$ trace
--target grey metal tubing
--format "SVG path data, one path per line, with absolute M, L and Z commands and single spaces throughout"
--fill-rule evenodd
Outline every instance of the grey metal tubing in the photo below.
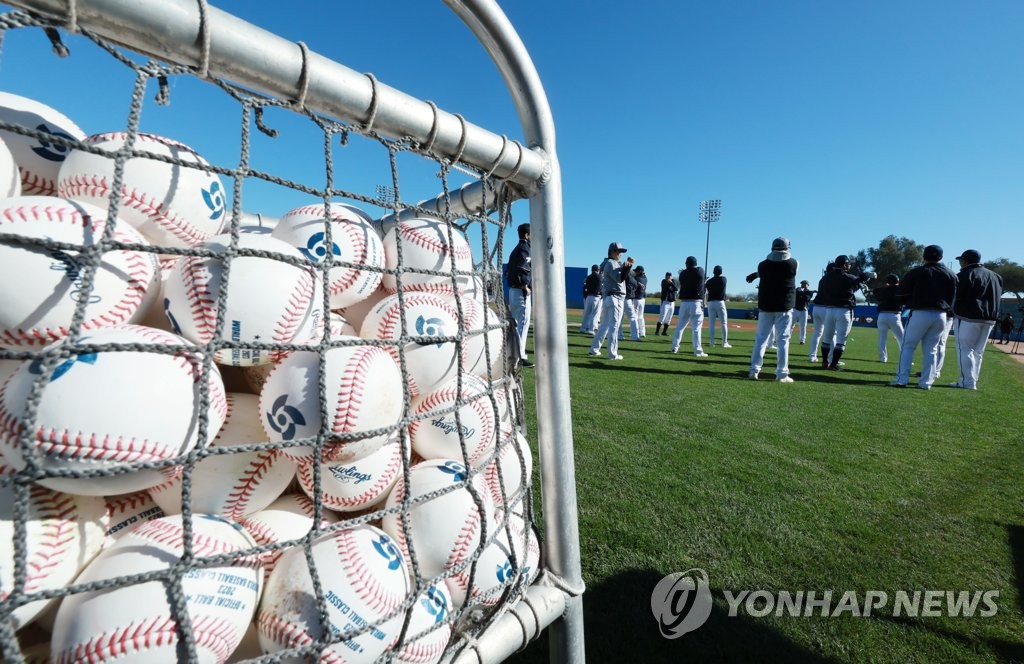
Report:
M 485 47 L 500 70 L 513 97 L 529 147 L 543 150 L 550 162 L 550 176 L 540 189 L 530 196 L 531 248 L 536 359 L 536 393 L 543 510 L 545 521 L 545 562 L 550 572 L 559 577 L 571 588 L 583 588 L 579 539 L 568 364 L 567 318 L 564 303 L 564 245 L 560 167 L 557 157 L 553 116 L 537 71 L 524 45 L 508 19 L 493 0 L 444 0 L 470 28 Z M 582 595 L 567 598 L 565 616 L 553 624 L 549 639 L 551 661 L 585 663 Z
M 548 178 L 548 164 L 544 156 L 442 110 L 435 111 L 431 105 L 308 50 L 305 104 L 310 110 L 363 127 L 371 119 L 376 88 L 376 108 L 371 128 L 392 139 L 408 136 L 424 145 L 429 141 L 436 121 L 437 129 L 431 151 L 446 157 L 458 156 L 460 143 L 464 145 L 460 160 L 529 189 Z M 111 41 L 173 64 L 196 67 L 202 65 L 202 35 L 198 0 L 74 0 L 77 25 Z M 210 74 L 265 95 L 286 100 L 300 99 L 304 50 L 298 45 L 214 7 L 207 8 L 207 29 L 211 35 L 208 68 Z M 71 2 L 64 0 L 8 0 L 7 4 L 66 21 Z

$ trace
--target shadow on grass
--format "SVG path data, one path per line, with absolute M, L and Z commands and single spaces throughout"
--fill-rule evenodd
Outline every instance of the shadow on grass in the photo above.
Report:
M 1006 526 L 1008 533 L 1008 541 L 1013 565 L 1016 584 L 1016 590 L 1019 609 L 1024 613 L 1024 526 L 1011 524 Z M 1023 655 L 1020 660 L 1024 660 Z
M 974 638 L 957 633 L 936 625 L 930 624 L 915 618 L 877 614 L 872 614 L 872 619 L 890 622 L 909 629 L 921 629 L 926 630 L 948 641 L 961 643 L 975 650 L 980 646 L 990 649 L 1000 661 L 1011 662 L 1024 662 L 1024 642 L 1013 642 L 997 638 Z
M 729 617 L 725 608 L 715 604 L 707 621 L 694 631 L 672 640 L 662 638 L 651 610 L 650 594 L 665 573 L 655 570 L 631 570 L 597 585 L 589 586 L 583 597 L 585 621 L 585 637 L 588 662 L 637 664 L 675 663 L 685 661 L 724 662 L 803 662 L 814 664 L 832 661 L 794 643 L 773 629 L 749 618 Z M 548 635 L 546 630 L 539 639 L 522 652 L 506 661 L 517 664 L 542 664 L 549 661 Z M 720 598 L 723 594 L 717 589 L 712 589 L 713 596 Z

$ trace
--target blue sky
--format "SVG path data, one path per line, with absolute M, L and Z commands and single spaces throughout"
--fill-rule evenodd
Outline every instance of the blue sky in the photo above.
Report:
M 889 233 L 944 246 L 948 260 L 967 248 L 977 248 L 986 260 L 1001 256 L 1024 263 L 1024 4 L 1015 0 L 821 2 L 817 0 L 690 2 L 565 2 L 510 0 L 503 6 L 535 60 L 554 112 L 563 175 L 567 266 L 585 266 L 602 259 L 609 241 L 621 240 L 652 277 L 680 269 L 689 254 L 703 264 L 707 229 L 697 218 L 701 199 L 722 199 L 722 219 L 711 228 L 709 264 L 723 264 L 734 293 L 752 290 L 741 279 L 767 254 L 773 236 L 789 236 L 803 276 L 814 282 L 831 256 L 872 246 Z M 278 4 L 235 0 L 213 4 L 378 79 L 498 133 L 523 138 L 511 100 L 495 68 L 470 32 L 442 2 L 297 3 L 289 14 Z M 124 125 L 131 78 L 78 47 L 66 61 L 53 57 L 42 34 L 7 34 L 0 59 L 0 88 L 56 105 L 90 134 Z M 238 114 L 227 104 L 192 101 L 198 83 L 175 81 L 171 108 L 145 106 L 144 129 L 177 137 L 211 159 L 230 162 L 238 143 Z M 256 137 L 259 163 L 296 179 L 315 178 L 318 145 L 306 156 Z M 339 176 L 367 195 L 389 176 L 379 158 L 363 167 L 342 162 Z M 283 191 L 258 191 L 245 201 L 247 209 L 277 216 L 303 201 Z M 410 183 L 409 199 L 427 197 L 435 183 L 427 181 L 421 193 Z M 516 222 L 527 219 L 525 205 L 516 204 Z M 282 129 L 292 128 L 285 117 L 270 118 Z

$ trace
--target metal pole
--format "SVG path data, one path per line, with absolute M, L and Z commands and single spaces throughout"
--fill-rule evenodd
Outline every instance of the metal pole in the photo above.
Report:
M 699 221 L 707 224 L 707 233 L 706 250 L 704 266 L 705 278 L 708 270 L 710 234 L 711 223 L 719 220 L 720 216 L 721 200 L 715 199 L 713 200 L 702 200 L 699 207 Z
M 579 538 L 568 363 L 567 316 L 565 306 L 564 244 L 561 175 L 555 144 L 555 129 L 550 107 L 538 74 L 527 50 L 504 14 L 493 0 L 445 0 L 470 28 L 485 47 L 498 67 L 514 100 L 527 142 L 548 157 L 550 168 L 547 179 L 530 198 L 531 244 L 535 301 L 536 395 L 543 510 L 545 519 L 545 566 L 568 586 L 582 592 L 583 585 Z M 564 617 L 552 624 L 549 639 L 551 661 L 581 663 L 586 662 L 582 594 L 567 598 Z

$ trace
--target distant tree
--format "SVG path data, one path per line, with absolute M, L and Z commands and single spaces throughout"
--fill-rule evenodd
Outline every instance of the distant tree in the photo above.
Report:
M 915 265 L 922 262 L 924 246 L 908 238 L 889 235 L 882 239 L 877 248 L 867 248 L 857 253 L 856 257 L 858 262 L 862 262 L 862 269 L 869 269 L 877 274 L 879 280 L 884 280 L 888 274 L 895 274 L 901 277 Z
M 985 261 L 984 266 L 996 272 L 1002 276 L 1004 291 L 1014 293 L 1019 300 L 1024 292 L 1024 265 L 1022 265 L 1004 258 L 1000 258 L 993 261 Z

